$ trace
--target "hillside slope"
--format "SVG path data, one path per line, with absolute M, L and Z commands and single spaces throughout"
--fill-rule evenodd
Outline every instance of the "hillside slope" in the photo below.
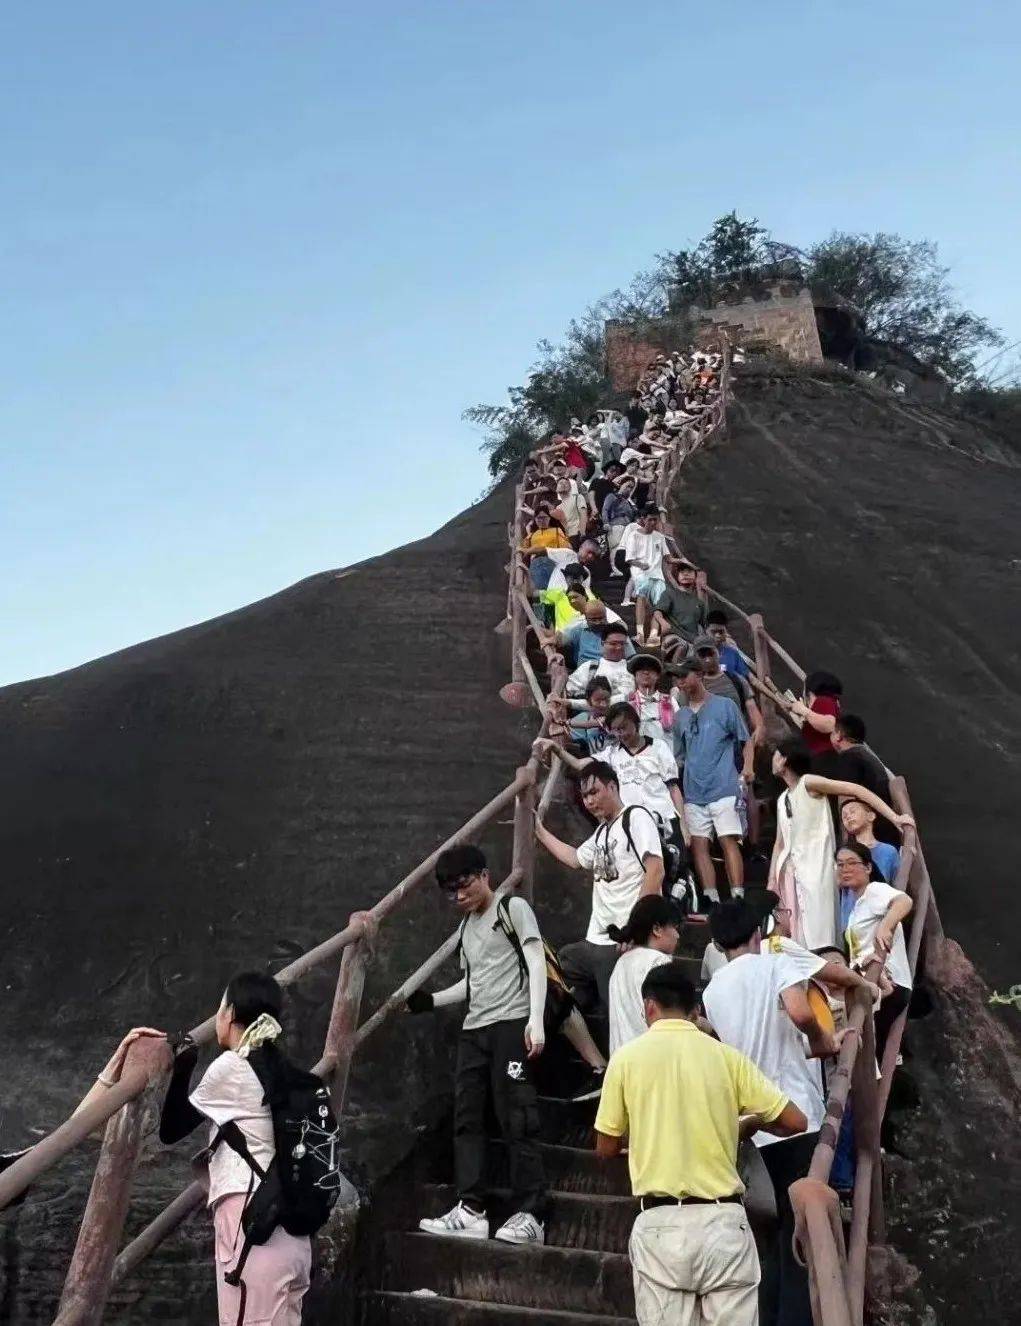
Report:
M 87 1087 L 124 1029 L 139 1022 L 172 1028 L 192 1025 L 215 1007 L 226 978 L 239 967 L 283 962 L 344 926 L 351 910 L 370 904 L 507 782 L 526 755 L 534 720 L 504 706 L 496 693 L 507 678 L 506 643 L 492 631 L 504 613 L 507 491 L 498 491 L 429 538 L 340 573 L 326 572 L 231 615 L 130 649 L 64 674 L 0 690 L 0 826 L 3 1017 L 0 1021 L 0 1145 L 18 1145 L 60 1121 Z M 85 1196 L 86 1156 L 62 1165 L 35 1198 L 4 1219 L 0 1317 L 14 1324 L 49 1321 Z M 429 1028 L 386 1033 L 355 1070 L 349 1138 L 360 1161 L 374 1167 L 381 1148 L 394 1160 L 414 1135 L 413 1108 L 392 1110 L 403 1090 L 444 1091 L 448 1074 L 433 1071 L 437 1047 Z M 390 992 L 453 927 L 432 889 L 388 922 L 369 981 L 367 1003 Z M 199 1221 L 184 1242 L 199 1271 L 186 1277 L 174 1253 L 147 1267 L 145 1312 L 171 1322 L 193 1322 L 210 1308 L 205 1225 Z M 319 1056 L 336 969 L 304 982 L 291 1003 L 292 1048 L 311 1063 Z M 144 1166 L 139 1185 L 149 1210 L 173 1194 L 181 1164 L 163 1157 Z M 508 837 L 502 829 L 491 837 L 499 861 Z

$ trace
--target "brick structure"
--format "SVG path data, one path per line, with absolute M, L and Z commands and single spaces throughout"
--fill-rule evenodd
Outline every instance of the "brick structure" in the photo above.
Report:
M 796 362 L 822 363 L 823 357 L 812 296 L 807 286 L 795 281 L 778 280 L 764 284 L 752 295 L 725 300 L 708 309 L 692 308 L 691 313 L 696 322 L 698 334 L 708 335 L 714 328 L 723 327 L 733 343 L 752 349 L 778 348 Z M 608 322 L 605 328 L 605 341 L 608 369 L 615 388 L 629 391 L 650 360 L 671 347 L 656 343 L 656 323 L 651 324 L 645 336 L 636 339 L 623 324 Z

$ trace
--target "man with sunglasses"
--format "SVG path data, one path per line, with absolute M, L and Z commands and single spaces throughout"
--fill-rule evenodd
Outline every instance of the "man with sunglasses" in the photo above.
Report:
M 544 1012 L 547 982 L 545 952 L 535 914 L 521 896 L 499 897 L 493 892 L 485 856 L 476 846 L 464 845 L 443 851 L 436 863 L 436 883 L 463 917 L 459 949 L 464 976 L 456 984 L 434 994 L 415 991 L 406 1001 L 409 1013 L 469 1002 L 458 1043 L 455 1089 L 454 1141 L 458 1202 L 440 1217 L 421 1219 L 419 1229 L 432 1234 L 471 1239 L 488 1239 L 490 1228 L 483 1192 L 487 1158 L 486 1105 L 491 1101 L 509 1156 L 513 1213 L 497 1231 L 494 1238 L 510 1244 L 534 1246 L 543 1244 L 547 1187 L 540 1148 L 537 1099 L 529 1064 L 544 1050 Z

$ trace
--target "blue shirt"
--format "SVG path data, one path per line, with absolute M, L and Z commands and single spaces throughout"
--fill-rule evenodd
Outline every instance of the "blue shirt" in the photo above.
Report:
M 602 660 L 602 636 L 588 627 L 585 621 L 573 623 L 562 632 L 564 647 L 574 653 L 574 666 L 577 667 L 588 661 Z M 623 657 L 632 657 L 636 651 L 633 643 L 628 640 Z
M 874 864 L 887 883 L 893 884 L 900 862 L 900 855 L 898 849 L 890 843 L 879 841 L 870 850 Z
M 696 713 L 689 706 L 678 710 L 674 718 L 673 733 L 674 754 L 679 765 L 683 764 L 683 797 L 694 805 L 705 806 L 715 801 L 737 795 L 739 791 L 739 777 L 736 755 L 749 737 L 748 729 L 737 706 L 731 699 L 710 694 Z
M 738 650 L 733 645 L 725 644 L 719 649 L 720 663 L 726 672 L 746 679 L 749 674 L 749 668 Z

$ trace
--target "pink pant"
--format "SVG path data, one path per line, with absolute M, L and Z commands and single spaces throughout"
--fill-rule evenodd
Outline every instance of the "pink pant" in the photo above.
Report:
M 247 1292 L 244 1315 L 244 1326 L 300 1326 L 302 1299 L 310 1284 L 311 1246 L 309 1238 L 291 1236 L 278 1227 L 265 1244 L 251 1247 L 242 1276 Z M 235 1266 L 244 1242 L 240 1222 L 245 1202 L 244 1194 L 223 1196 L 217 1203 L 213 1212 L 219 1326 L 237 1326 L 241 1309 L 241 1289 L 224 1283 L 224 1274 Z

